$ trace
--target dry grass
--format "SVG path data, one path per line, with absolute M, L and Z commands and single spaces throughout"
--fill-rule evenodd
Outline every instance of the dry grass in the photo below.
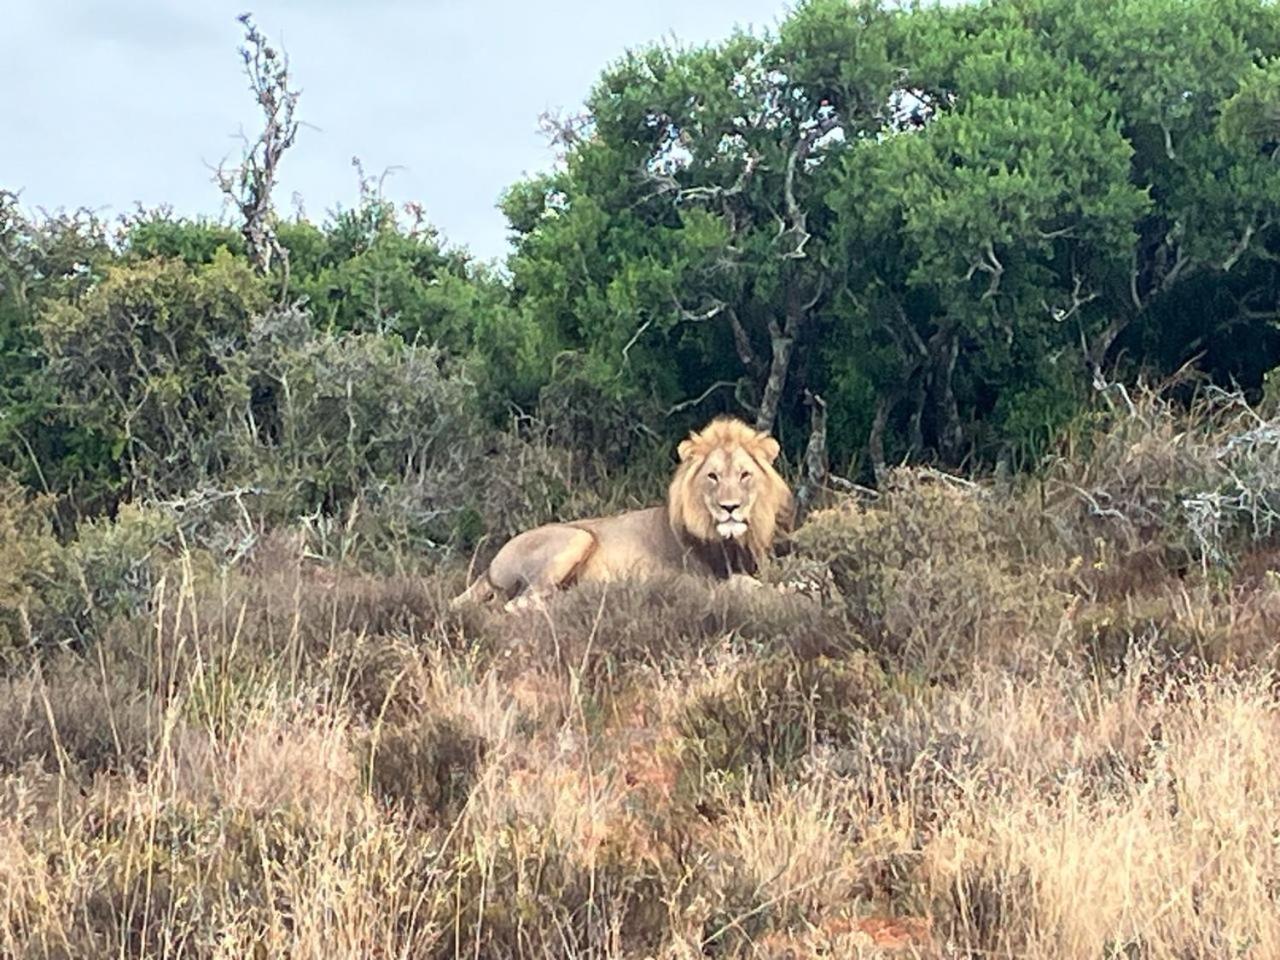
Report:
M 1054 503 L 925 474 L 901 473 L 875 506 L 818 513 L 798 542 L 791 569 L 829 574 L 825 602 L 768 591 L 742 595 L 677 581 L 580 590 L 519 618 L 446 608 L 461 571 L 423 580 L 372 577 L 310 565 L 283 544 L 222 575 L 190 554 L 158 575 L 147 617 L 117 620 L 86 648 L 41 653 L 0 679 L 0 955 L 18 957 L 836 957 L 1183 958 L 1280 956 L 1280 766 L 1272 761 L 1280 728 L 1273 639 L 1280 606 L 1272 545 L 1254 535 L 1226 568 L 1149 569 L 1127 583 L 1104 568 L 1146 553 L 1142 537 L 1108 536 L 1087 499 Z M 1092 501 L 1113 471 L 1096 461 L 1087 466 Z

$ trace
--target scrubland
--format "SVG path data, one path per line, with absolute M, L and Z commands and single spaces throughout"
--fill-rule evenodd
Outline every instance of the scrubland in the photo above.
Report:
M 1280 427 L 1224 394 L 1186 411 L 1152 397 L 1124 398 L 1061 442 L 1060 456 L 1032 477 L 998 481 L 909 468 L 890 474 L 875 495 L 835 497 L 805 523 L 767 578 L 786 589 L 739 593 L 679 580 L 582 588 L 524 615 L 447 608 L 467 575 L 461 560 L 418 571 L 374 570 L 318 552 L 315 527 L 265 529 L 229 560 L 156 520 L 156 508 L 129 510 L 61 545 L 29 521 L 31 506 L 13 493 L 0 520 L 5 662 L 0 702 L 0 954 L 16 957 L 874 957 L 1163 958 L 1280 956 L 1280 765 L 1271 761 L 1280 731 L 1275 672 L 1280 560 L 1269 526 L 1280 494 Z M 80 625 L 62 644 L 37 642 L 62 620 Z

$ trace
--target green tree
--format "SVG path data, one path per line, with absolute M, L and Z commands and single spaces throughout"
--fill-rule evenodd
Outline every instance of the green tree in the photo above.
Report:
M 558 350 L 590 354 L 604 387 L 619 395 L 650 396 L 667 410 L 746 407 L 762 425 L 794 426 L 804 390 L 822 391 L 830 400 L 833 449 L 843 458 L 865 449 L 874 465 L 906 455 L 956 462 L 970 456 L 1033 455 L 1102 379 L 1146 367 L 1165 373 L 1197 358 L 1211 374 L 1255 386 L 1277 359 L 1275 236 L 1280 169 L 1274 161 L 1279 97 L 1270 58 L 1280 51 L 1280 10 L 1262 0 L 1123 0 L 1100 10 L 1079 0 L 994 0 L 965 6 L 888 10 L 873 2 L 802 2 L 772 36 L 735 36 L 720 44 L 692 49 L 652 48 L 631 54 L 609 69 L 590 96 L 587 116 L 560 131 L 567 153 L 562 170 L 513 187 L 503 206 L 516 236 L 511 290 L 518 313 L 543 332 L 534 379 L 548 380 Z
M 219 475 L 226 465 L 225 421 L 229 407 L 225 374 L 228 357 L 244 347 L 252 316 L 268 303 L 266 281 L 254 272 L 246 258 L 236 258 L 223 247 L 208 264 L 192 266 L 179 260 L 158 258 L 107 265 L 103 276 L 79 298 L 45 300 L 38 322 L 46 362 L 42 374 L 56 394 L 59 414 L 76 425 L 98 457 L 83 466 L 83 476 L 74 496 L 78 504 L 90 510 L 109 504 L 114 497 L 163 496 L 184 492 Z
M 28 487 L 45 492 L 64 491 L 87 474 L 98 471 L 107 453 L 97 439 L 61 410 L 55 386 L 46 375 L 47 362 L 36 321 L 46 301 L 80 302 L 114 256 L 104 224 L 86 211 L 34 217 L 23 214 L 15 193 L 0 190 L 0 466 Z
M 802 5 L 774 39 L 738 34 L 722 44 L 698 48 L 656 47 L 629 55 L 607 71 L 588 100 L 589 123 L 565 133 L 569 148 L 564 171 L 514 188 L 504 205 L 518 242 L 512 267 L 513 294 L 520 306 L 552 331 L 558 348 L 591 353 L 618 392 L 644 394 L 671 411 L 697 406 L 748 408 L 761 427 L 771 427 L 805 384 L 821 315 L 834 294 L 828 245 L 830 212 L 821 201 L 834 174 L 833 154 L 881 129 L 894 75 L 887 48 L 892 18 L 873 4 L 815 0 Z

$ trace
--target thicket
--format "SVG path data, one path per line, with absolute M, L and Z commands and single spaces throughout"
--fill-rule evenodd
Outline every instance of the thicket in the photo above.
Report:
M 504 272 L 478 264 L 361 176 L 357 203 L 318 222 L 277 216 L 269 191 L 299 132 L 288 64 L 246 20 L 245 62 L 264 125 L 237 168 L 218 175 L 239 220 L 194 223 L 149 210 L 109 223 L 86 213 L 34 215 L 0 191 L 0 949 L 7 956 L 759 956 L 1274 957 L 1280 949 L 1274 833 L 1280 451 L 1276 269 L 1279 11 L 1261 0 L 1122 0 L 1003 0 L 934 10 L 809 0 L 769 36 L 631 53 L 605 71 L 583 115 L 551 123 L 562 163 L 506 194 L 515 250 Z M 526 616 L 446 607 L 475 561 L 519 528 L 656 499 L 679 432 L 724 409 L 757 419 L 822 474 L 821 415 L 836 480 L 765 576 L 800 596 L 675 581 L 585 586 Z
M 872 1 L 809 0 L 771 32 L 698 47 L 654 46 L 628 54 L 604 71 L 581 115 L 548 122 L 561 157 L 553 171 L 513 186 L 503 200 L 515 249 L 502 272 L 443 242 L 415 204 L 398 211 L 359 170 L 357 203 L 318 222 L 277 215 L 269 192 L 289 150 L 306 148 L 288 65 L 246 19 L 245 65 L 264 125 L 237 168 L 217 177 L 242 223 L 191 222 L 150 210 L 108 224 L 86 213 L 26 214 L 14 193 L 0 193 L 0 463 L 17 483 L 54 497 L 60 533 L 129 501 L 255 497 L 272 521 L 338 517 L 355 503 L 405 506 L 424 543 L 471 549 L 495 515 L 455 482 L 513 456 L 530 468 L 545 513 L 564 507 L 567 451 L 592 450 L 591 477 L 662 463 L 662 449 L 686 427 L 727 410 L 778 431 L 794 460 L 805 444 L 814 394 L 824 400 L 835 472 L 870 479 L 897 461 L 1035 467 L 1059 432 L 1096 405 L 1098 384 L 1169 375 L 1188 365 L 1255 402 L 1280 353 L 1275 327 L 1280 169 L 1274 160 L 1280 13 L 1260 1 L 1125 0 L 1103 17 L 1073 0 L 1009 0 L 935 9 L 890 9 Z

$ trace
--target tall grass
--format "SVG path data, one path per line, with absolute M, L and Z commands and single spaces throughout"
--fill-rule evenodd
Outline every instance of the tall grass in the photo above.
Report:
M 1272 661 L 1280 598 L 1272 544 L 1248 523 L 1220 539 L 1220 558 L 1205 557 L 1181 507 L 1207 468 L 1112 485 L 1136 449 L 1108 435 L 1039 486 L 1009 493 L 924 472 L 898 474 L 876 503 L 816 513 L 777 579 L 824 571 L 821 599 L 763 590 L 747 595 L 679 581 L 585 587 L 527 615 L 447 610 L 463 570 L 419 578 L 369 576 L 285 550 L 221 569 L 188 552 L 157 568 L 145 614 L 117 616 L 77 646 L 30 651 L 0 678 L 0 955 L 18 957 L 874 957 L 1163 958 L 1280 956 L 1280 766 L 1272 761 L 1280 723 Z M 1147 556 L 1158 532 L 1162 561 L 1137 573 L 1130 558 Z M 1135 515 L 1163 524 L 1147 538 L 1132 536 Z M 1144 433 L 1185 444 L 1185 431 Z

